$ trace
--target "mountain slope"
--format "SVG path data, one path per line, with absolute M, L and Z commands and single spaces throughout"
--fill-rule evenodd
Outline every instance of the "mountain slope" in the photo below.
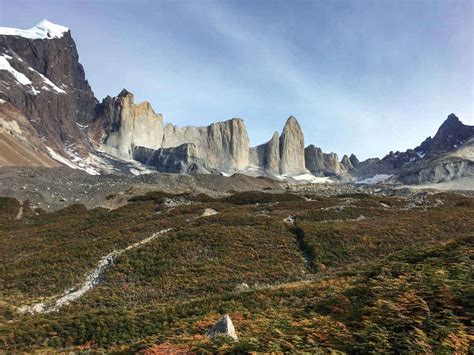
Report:
M 56 25 L 44 20 L 29 30 L 20 30 L 5 28 L 0 28 L 0 98 L 14 106 L 27 118 L 45 144 L 61 154 L 65 154 L 65 145 L 71 147 L 81 155 L 86 155 L 89 149 L 89 145 L 81 127 L 92 121 L 95 113 L 96 100 L 86 79 L 82 66 L 79 62 L 77 50 L 69 29 Z
M 61 165 L 46 155 L 46 148 L 37 135 L 36 131 L 22 113 L 12 105 L 4 101 L 0 101 L 0 166 L 35 166 L 52 167 Z

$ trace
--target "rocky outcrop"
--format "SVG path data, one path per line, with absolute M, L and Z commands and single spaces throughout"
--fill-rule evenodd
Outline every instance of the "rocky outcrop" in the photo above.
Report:
M 440 159 L 418 167 L 413 167 L 403 170 L 390 180 L 392 182 L 401 183 L 406 185 L 421 184 L 434 184 L 464 178 L 469 178 L 474 179 L 474 161 L 464 159 L 449 158 L 445 159 Z
M 122 158 L 129 159 L 133 156 L 134 147 L 143 147 L 153 149 L 158 149 L 162 147 L 163 135 L 163 120 L 162 116 L 155 113 L 149 103 L 145 102 L 135 105 L 133 94 L 124 89 L 117 97 L 106 97 L 97 109 L 97 117 L 92 128 L 89 132 L 95 141 L 102 144 L 102 149 L 111 154 Z
M 210 337 L 223 336 L 227 336 L 231 338 L 235 341 L 239 341 L 233 324 L 231 319 L 229 315 L 226 315 L 220 319 L 208 332 L 208 336 Z
M 249 163 L 249 138 L 243 120 L 238 118 L 234 118 L 227 121 L 214 123 L 206 127 L 178 127 L 168 124 L 164 127 L 163 142 L 162 148 L 167 148 L 186 143 L 192 143 L 196 146 L 197 152 L 197 156 L 206 161 L 208 167 L 223 171 L 243 170 Z
M 250 163 L 252 166 L 259 167 L 265 170 L 269 173 L 273 175 L 280 175 L 280 151 L 279 144 L 280 141 L 278 132 L 275 132 L 272 137 L 268 142 L 252 148 L 250 150 Z
M 280 138 L 279 146 L 280 150 L 280 173 L 283 174 L 292 175 L 306 173 L 304 150 L 304 136 L 301 128 L 295 117 L 291 116 L 286 122 Z
M 345 171 L 349 171 L 353 169 L 354 167 L 351 161 L 347 155 L 344 155 L 340 163 L 342 167 Z
M 0 99 L 7 101 L 19 109 L 28 120 L 45 143 L 59 152 L 64 152 L 64 144 L 73 145 L 78 152 L 84 154 L 88 151 L 89 147 L 81 128 L 92 121 L 95 113 L 95 106 L 97 102 L 85 77 L 83 68 L 79 61 L 78 53 L 70 32 L 67 28 L 53 24 L 47 21 L 43 21 L 30 30 L 19 30 L 4 28 L 0 28 Z
M 350 161 L 353 167 L 356 168 L 360 163 L 359 159 L 353 154 L 351 154 L 349 158 Z
M 214 123 L 206 127 L 178 127 L 171 124 L 163 125 L 162 115 L 154 112 L 150 104 L 146 102 L 135 105 L 133 95 L 124 89 L 117 97 L 106 97 L 98 107 L 96 120 L 89 131 L 90 136 L 104 151 L 124 159 L 137 159 L 155 167 L 160 171 L 171 172 L 188 172 L 192 165 L 192 172 L 214 170 L 225 171 L 243 170 L 249 164 L 249 140 L 243 120 L 236 118 L 222 122 Z M 181 158 L 182 164 L 177 163 Z
M 287 120 L 280 137 L 276 131 L 268 142 L 250 149 L 249 158 L 250 167 L 262 170 L 271 175 L 296 175 L 308 173 L 305 161 L 304 136 L 299 124 L 295 118 L 292 116 Z
M 318 176 L 336 176 L 342 174 L 343 170 L 339 162 L 337 154 L 333 153 L 325 154 L 320 148 L 313 145 L 309 145 L 309 146 L 305 148 L 305 161 L 306 167 L 313 175 Z
M 430 158 L 416 162 L 407 166 L 392 177 L 389 182 L 400 183 L 409 185 L 416 184 L 429 184 L 445 182 L 463 178 L 474 179 L 474 137 L 466 141 L 457 149 L 444 154 L 433 156 Z
M 203 174 L 210 173 L 210 170 L 206 169 L 206 162 L 198 157 L 196 146 L 191 143 L 186 143 L 176 147 L 155 149 L 143 147 L 136 147 L 133 152 L 133 159 L 150 166 L 155 167 L 158 171 L 172 173 L 183 173 L 191 175 L 199 173 Z

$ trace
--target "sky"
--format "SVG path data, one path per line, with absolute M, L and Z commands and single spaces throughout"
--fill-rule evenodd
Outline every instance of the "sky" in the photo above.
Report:
M 252 146 L 269 141 L 274 131 L 280 131 L 290 114 L 297 118 L 304 132 L 306 145 L 312 144 L 339 155 L 355 153 L 360 159 L 384 155 L 391 151 L 412 149 L 428 136 L 433 135 L 449 113 L 454 113 L 466 124 L 474 124 L 474 1 L 470 0 L 244 0 L 100 1 L 75 0 L 49 1 L 0 0 L 0 26 L 26 29 L 45 19 L 70 28 L 88 79 L 97 98 L 116 95 L 124 88 L 134 93 L 136 102 L 149 101 L 157 113 L 162 113 L 165 121 L 178 125 L 205 125 L 235 117 L 244 118 Z

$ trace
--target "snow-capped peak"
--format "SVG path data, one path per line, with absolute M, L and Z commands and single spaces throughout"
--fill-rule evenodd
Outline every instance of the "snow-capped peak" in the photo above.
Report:
M 0 27 L 0 35 L 18 36 L 30 39 L 46 39 L 61 38 L 65 33 L 70 30 L 66 27 L 55 24 L 45 19 L 44 19 L 32 28 L 25 30 L 13 28 L 4 27 Z

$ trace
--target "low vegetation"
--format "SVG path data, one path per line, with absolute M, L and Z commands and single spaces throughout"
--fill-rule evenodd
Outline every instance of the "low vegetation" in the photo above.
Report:
M 139 351 L 144 349 L 241 353 L 253 351 L 272 352 L 425 353 L 468 353 L 472 350 L 474 305 L 473 269 L 474 241 L 474 206 L 472 198 L 454 194 L 443 194 L 407 198 L 392 196 L 347 195 L 328 198 L 292 194 L 240 193 L 216 200 L 203 195 L 173 195 L 156 192 L 133 198 L 126 206 L 114 210 L 96 209 L 88 210 L 78 204 L 56 212 L 16 218 L 21 204 L 11 199 L 0 199 L 0 290 L 0 349 L 12 351 L 91 350 Z M 107 273 L 102 283 L 75 302 L 52 314 L 20 314 L 16 308 L 58 294 L 80 282 L 101 257 L 170 226 L 171 231 L 144 246 L 121 255 Z M 239 337 L 238 343 L 226 338 L 207 338 L 206 331 L 225 313 L 230 313 Z M 205 208 L 219 212 L 202 218 Z

